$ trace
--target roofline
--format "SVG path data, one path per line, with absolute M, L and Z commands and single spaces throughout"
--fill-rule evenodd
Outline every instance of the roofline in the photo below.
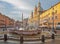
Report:
M 49 10 L 60 3 L 59 1 L 57 4 L 55 4 L 48 9 L 43 12 L 42 14 L 47 11 Z

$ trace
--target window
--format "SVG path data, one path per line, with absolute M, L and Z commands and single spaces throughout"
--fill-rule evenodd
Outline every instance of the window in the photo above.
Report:
M 60 22 L 57 24 L 60 25 Z
M 54 19 L 52 16 L 52 21 Z
M 57 10 L 56 9 L 55 14 L 57 14 Z
M 47 19 L 50 20 L 50 18 Z
M 57 16 L 55 16 L 55 19 L 57 19 Z
M 50 25 L 53 23 L 49 22 L 49 26 Z
M 47 25 L 46 21 L 44 24 L 45 25 Z
M 6 25 L 2 23 L 1 23 L 0 25 Z
M 52 12 L 52 15 L 54 15 L 54 12 Z
M 0 21 L 4 22 L 4 20 L 0 20 Z
M 54 8 L 53 9 L 54 11 Z

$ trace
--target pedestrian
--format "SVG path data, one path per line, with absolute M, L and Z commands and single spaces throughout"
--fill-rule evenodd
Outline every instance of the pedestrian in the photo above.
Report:
M 20 44 L 23 44 L 23 36 L 21 34 L 20 39 Z
M 6 43 L 7 39 L 7 34 L 4 34 L 4 40 Z
M 45 42 L 45 38 L 43 34 L 41 40 L 43 42 Z

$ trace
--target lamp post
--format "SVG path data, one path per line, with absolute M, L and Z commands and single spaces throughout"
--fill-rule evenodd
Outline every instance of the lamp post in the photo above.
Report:
M 50 30 L 49 27 L 49 17 L 47 21 L 48 23 L 48 27 L 47 25 L 48 29 L 49 30 Z
M 7 39 L 7 34 L 5 32 L 4 36 L 4 40 L 6 43 Z M 5 19 L 5 29 L 7 33 L 6 21 L 6 17 L 4 15 Z
M 7 31 L 6 20 L 6 16 L 5 19 L 5 30 Z
M 55 39 L 54 34 L 54 11 L 52 13 L 53 18 L 52 16 L 52 39 Z M 54 8 L 52 9 L 54 10 Z

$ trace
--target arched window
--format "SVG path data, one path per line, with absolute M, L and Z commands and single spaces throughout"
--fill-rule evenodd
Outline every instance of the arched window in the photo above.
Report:
M 57 16 L 55 16 L 55 19 L 57 19 Z
M 57 14 L 57 10 L 55 10 L 55 14 Z

